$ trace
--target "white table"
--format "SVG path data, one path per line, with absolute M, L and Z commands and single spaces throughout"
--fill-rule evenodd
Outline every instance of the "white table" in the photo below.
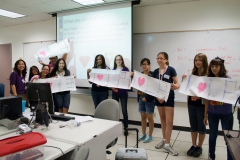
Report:
M 83 145 L 89 147 L 90 151 L 88 160 L 102 160 L 106 159 L 106 146 L 112 141 L 119 136 L 122 132 L 122 126 L 121 122 L 99 119 L 94 119 L 94 121 L 82 123 L 79 127 L 71 128 L 67 127 L 59 128 L 59 125 L 63 122 L 53 123 L 49 124 L 50 131 L 42 131 L 43 126 L 33 130 L 41 133 L 45 135 L 49 143 L 48 145 L 59 147 L 63 150 L 64 153 L 67 153 L 75 148 L 76 144 L 79 148 Z M 46 153 L 44 159 L 55 159 L 63 155 L 58 149 L 51 148 L 45 148 Z M 6 136 L 11 137 L 15 132 L 0 137 L 1 139 Z M 53 151 L 53 149 L 55 154 L 50 153 L 49 149 Z M 0 136 L 1 134 L 1 127 L 0 129 Z M 71 116 L 76 116 L 74 115 L 68 115 Z M 6 133 L 6 131 L 3 132 Z

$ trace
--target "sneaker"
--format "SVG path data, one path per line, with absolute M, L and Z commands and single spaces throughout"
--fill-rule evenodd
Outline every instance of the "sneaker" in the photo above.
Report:
M 153 138 L 151 137 L 153 136 L 148 136 L 148 137 L 144 139 L 143 143 L 147 143 L 151 142 Z
M 165 141 L 163 140 L 154 147 L 157 149 L 162 149 L 165 144 Z
M 139 141 L 147 139 L 146 138 L 146 134 L 144 134 L 138 138 Z
M 198 147 L 192 146 L 191 147 L 187 152 L 187 155 L 192 156 L 195 149 L 196 148 Z
M 192 155 L 195 157 L 199 157 L 202 153 L 202 148 L 200 147 L 196 147 L 195 150 L 194 150 Z
M 170 145 L 168 146 L 164 146 L 163 149 L 164 152 L 168 153 L 173 156 L 177 156 L 178 154 Z

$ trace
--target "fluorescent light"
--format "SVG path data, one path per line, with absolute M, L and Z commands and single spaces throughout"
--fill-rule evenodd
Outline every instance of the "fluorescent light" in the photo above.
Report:
M 13 18 L 17 18 L 27 16 L 25 15 L 24 15 L 12 12 L 1 9 L 0 10 L 0 15 L 3 16 Z
M 95 4 L 104 3 L 104 0 L 72 0 L 83 5 L 91 5 Z

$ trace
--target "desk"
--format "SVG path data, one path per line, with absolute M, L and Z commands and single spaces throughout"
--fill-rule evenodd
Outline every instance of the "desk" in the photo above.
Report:
M 234 160 L 240 160 L 240 137 L 236 138 L 227 138 L 226 135 L 228 132 L 227 130 L 224 130 L 224 135 L 227 142 L 227 144 L 231 153 L 232 156 Z M 229 131 L 229 134 L 233 137 L 237 137 L 239 133 L 239 131 Z
M 55 146 L 61 149 L 64 153 L 65 154 L 75 149 L 76 146 L 73 144 L 66 143 L 59 141 L 47 138 L 47 143 L 43 145 L 51 146 Z M 44 160 L 53 160 L 57 158 L 62 156 L 62 152 L 59 149 L 50 147 L 44 147 Z M 14 136 L 15 136 L 19 135 L 17 134 L 14 132 L 15 133 L 10 133 L 2 136 L 1 135 L 0 140 L 6 138 Z
M 70 128 L 66 127 L 62 128 L 58 128 L 61 122 L 49 124 L 50 131 L 42 131 L 42 128 L 46 128 L 43 125 L 33 131 L 39 132 L 45 135 L 50 144 L 47 143 L 47 145 L 56 146 L 58 147 L 58 144 L 55 142 L 62 143 L 62 148 L 65 154 L 70 151 L 76 146 L 80 147 L 83 145 L 89 147 L 90 151 L 88 160 L 106 160 L 106 146 L 112 141 L 122 134 L 122 126 L 121 122 L 99 119 L 94 119 L 94 121 L 81 123 L 80 127 Z M 45 159 L 55 159 L 61 156 L 61 152 L 56 149 L 59 153 L 56 153 L 55 158 L 53 155 L 47 154 L 46 155 Z M 10 137 L 17 134 L 14 132 L 0 137 L 1 139 L 6 136 Z M 55 148 L 46 148 L 45 146 L 46 152 L 50 149 L 52 150 Z M 65 147 L 66 144 L 70 145 Z M 73 115 L 67 115 L 70 116 L 75 116 Z M 7 131 L 3 132 L 6 134 Z
M 17 129 L 9 130 L 4 126 L 0 126 L 0 139 L 2 135 L 3 136 L 17 131 Z

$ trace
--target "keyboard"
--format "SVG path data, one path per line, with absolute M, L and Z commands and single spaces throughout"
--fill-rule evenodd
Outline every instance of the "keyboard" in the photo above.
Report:
M 51 114 L 52 119 L 55 120 L 65 121 L 74 120 L 75 118 L 76 117 L 65 116 L 59 115 Z

